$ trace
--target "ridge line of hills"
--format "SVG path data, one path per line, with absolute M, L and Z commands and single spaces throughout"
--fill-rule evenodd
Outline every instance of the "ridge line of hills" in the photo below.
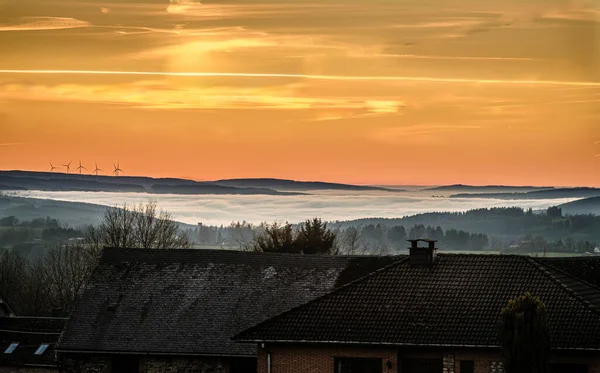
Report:
M 116 192 L 132 192 L 164 194 L 234 194 L 257 195 L 303 195 L 310 191 L 323 190 L 356 191 L 400 191 L 379 187 L 323 182 L 310 182 L 281 179 L 228 179 L 212 181 L 198 181 L 175 178 L 157 178 L 137 176 L 124 176 L 88 175 L 44 172 L 16 171 L 0 171 L 0 190 L 31 190 L 54 191 L 93 191 Z

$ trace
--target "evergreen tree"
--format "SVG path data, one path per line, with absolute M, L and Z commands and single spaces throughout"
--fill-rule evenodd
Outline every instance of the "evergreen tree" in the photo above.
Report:
M 547 323 L 545 306 L 541 300 L 527 292 L 526 294 L 510 301 L 506 307 L 502 309 L 500 326 L 499 330 L 501 346 L 503 351 L 506 373 L 549 373 L 549 363 L 548 359 L 550 348 L 550 338 Z

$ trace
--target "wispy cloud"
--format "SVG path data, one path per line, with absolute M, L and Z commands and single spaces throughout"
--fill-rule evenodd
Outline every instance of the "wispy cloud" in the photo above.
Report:
M 54 86 L 11 84 L 0 86 L 0 98 L 10 99 L 67 102 L 85 102 L 123 104 L 141 108 L 154 109 L 267 109 L 347 109 L 360 110 L 370 113 L 395 113 L 404 103 L 400 101 L 381 100 L 370 98 L 319 97 L 303 96 L 291 87 L 254 88 L 222 87 L 201 88 L 197 87 L 179 88 L 171 86 L 167 83 L 149 81 L 116 86 L 64 84 Z
M 426 125 L 410 126 L 401 126 L 384 128 L 374 131 L 370 138 L 376 141 L 384 143 L 403 143 L 426 142 L 438 142 L 442 139 L 436 136 L 430 136 L 444 133 L 465 130 L 469 131 L 482 129 L 482 126 L 474 125 Z
M 0 146 L 4 147 L 5 146 L 13 146 L 26 145 L 35 143 L 33 142 L 16 142 L 14 143 L 0 143 Z
M 88 27 L 92 25 L 88 22 L 68 17 L 28 17 L 21 19 L 20 23 L 6 25 L 0 25 L 0 31 L 34 31 L 51 30 L 68 29 Z
M 268 73 L 238 73 L 216 72 L 174 72 L 152 71 L 121 71 L 99 70 L 17 70 L 1 69 L 0 74 L 35 74 L 58 75 L 118 75 L 143 76 L 199 77 L 264 78 L 292 78 L 318 80 L 347 81 L 407 81 L 420 82 L 453 83 L 491 84 L 524 85 L 589 86 L 600 87 L 600 82 L 590 81 L 571 81 L 549 80 L 491 79 L 448 78 L 438 77 L 408 76 L 394 76 L 330 75 L 306 74 Z

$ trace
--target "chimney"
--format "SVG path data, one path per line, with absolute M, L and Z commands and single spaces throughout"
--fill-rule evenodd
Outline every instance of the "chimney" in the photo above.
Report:
M 422 239 L 413 239 L 408 241 L 412 244 L 409 248 L 409 259 L 411 267 L 432 267 L 435 261 L 437 248 L 435 246 L 436 240 Z M 427 244 L 427 246 L 419 246 L 419 242 L 423 242 Z

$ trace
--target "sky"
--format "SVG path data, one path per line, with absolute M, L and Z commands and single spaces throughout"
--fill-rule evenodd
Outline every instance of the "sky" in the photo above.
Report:
M 238 0 L 195 1 L 191 0 L 0 0 L 0 169 L 48 170 L 72 162 L 71 171 L 81 162 L 90 173 L 96 165 L 108 174 L 117 162 L 126 175 L 172 176 L 204 180 L 247 177 L 268 177 L 384 185 L 486 184 L 600 186 L 600 0 Z

